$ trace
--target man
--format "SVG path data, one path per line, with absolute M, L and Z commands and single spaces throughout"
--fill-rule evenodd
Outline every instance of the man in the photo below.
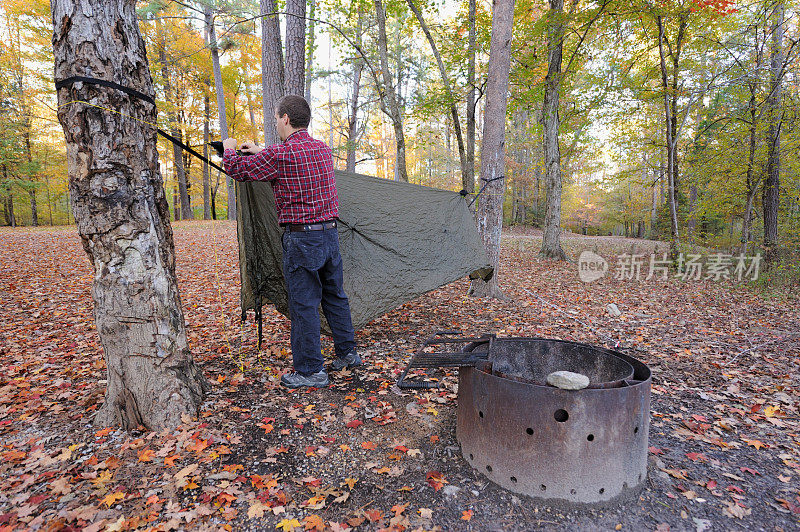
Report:
M 238 181 L 268 181 L 273 188 L 279 223 L 285 229 L 282 237 L 283 268 L 289 299 L 292 356 L 295 371 L 282 376 L 281 383 L 290 388 L 327 386 L 329 382 L 320 345 L 320 321 L 318 310 L 320 303 L 333 335 L 336 357 L 331 366 L 335 370 L 354 367 L 363 363 L 357 353 L 348 298 L 343 289 L 343 276 L 337 228 L 338 200 L 333 169 L 332 149 L 323 142 L 313 139 L 307 131 L 311 116 L 310 106 L 302 96 L 290 95 L 279 100 L 275 110 L 276 129 L 283 143 L 262 148 L 251 142 L 242 143 L 241 151 L 250 155 L 237 155 L 237 139 L 226 139 L 223 143 L 224 151 L 223 160 L 227 173 Z

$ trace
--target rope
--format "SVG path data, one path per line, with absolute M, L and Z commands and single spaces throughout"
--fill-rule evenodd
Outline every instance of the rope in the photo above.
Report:
M 82 100 L 72 100 L 57 106 L 58 110 L 62 107 L 75 103 L 81 103 L 93 107 L 117 114 L 123 117 L 140 122 L 154 128 L 157 133 L 190 154 L 227 175 L 227 173 L 224 169 L 162 129 L 155 124 L 123 113 L 113 109 L 95 104 Z M 79 76 L 74 76 L 54 82 L 56 89 L 66 88 L 71 84 L 79 82 L 88 83 L 116 89 L 135 97 L 150 104 L 155 105 L 153 98 L 140 92 L 135 90 L 110 81 L 94 78 Z
M 490 183 L 494 181 L 500 180 L 506 177 L 502 175 L 497 177 L 489 179 L 484 179 L 486 178 L 481 177 L 481 179 L 484 183 L 477 193 L 474 193 L 475 197 L 472 200 L 467 206 L 470 206 L 477 200 L 478 196 L 482 194 L 488 185 Z M 493 196 L 501 196 L 505 194 L 490 194 Z M 469 194 L 474 194 L 472 193 L 466 193 Z

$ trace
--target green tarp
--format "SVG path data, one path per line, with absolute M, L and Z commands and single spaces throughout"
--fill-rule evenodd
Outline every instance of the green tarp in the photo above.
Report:
M 359 329 L 373 319 L 420 295 L 468 275 L 488 279 L 492 272 L 465 197 L 454 192 L 351 173 L 335 171 L 340 206 L 339 225 L 340 249 L 343 261 L 345 290 L 349 297 L 354 327 Z M 284 315 L 288 314 L 287 297 L 282 271 L 281 229 L 278 225 L 271 185 L 263 182 L 236 183 L 240 273 L 241 277 L 241 304 L 243 311 L 271 303 Z

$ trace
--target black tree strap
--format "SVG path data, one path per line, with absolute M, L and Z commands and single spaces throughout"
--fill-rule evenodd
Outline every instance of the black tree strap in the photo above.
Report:
M 255 320 L 257 324 L 257 336 L 258 334 L 257 348 L 260 352 L 263 337 L 262 330 L 262 302 L 261 295 L 257 294 L 255 302 Z
M 151 97 L 141 92 L 114 82 L 90 77 L 80 76 L 73 76 L 57 81 L 55 83 L 56 89 L 64 88 L 78 82 L 82 82 L 109 87 L 119 90 L 127 94 L 149 103 L 155 106 L 155 100 Z
M 119 84 L 114 82 L 90 77 L 80 76 L 73 76 L 55 82 L 56 89 L 66 88 L 75 83 L 81 82 L 108 87 L 119 90 L 129 95 L 151 104 L 155 106 L 155 102 L 153 98 L 141 92 Z M 160 128 L 156 127 L 157 133 L 190 154 L 227 175 L 227 172 L 220 166 L 216 164 L 181 141 Z
M 494 178 L 488 179 L 481 177 L 481 179 L 484 183 L 478 192 L 474 197 L 469 204 L 471 206 L 485 190 L 489 183 L 506 178 L 505 177 L 504 174 Z

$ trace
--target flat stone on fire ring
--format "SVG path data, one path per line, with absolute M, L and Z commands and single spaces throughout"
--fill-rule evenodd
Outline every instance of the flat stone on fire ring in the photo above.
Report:
M 552 386 L 562 389 L 569 390 L 579 390 L 587 387 L 591 380 L 585 375 L 578 373 L 567 371 L 557 371 L 547 375 L 547 383 Z

